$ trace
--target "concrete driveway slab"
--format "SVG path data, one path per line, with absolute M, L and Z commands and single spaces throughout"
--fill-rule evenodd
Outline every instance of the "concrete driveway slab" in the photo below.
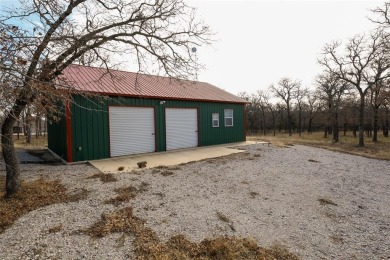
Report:
M 248 142 L 243 142 L 220 145 L 194 148 L 190 149 L 184 149 L 172 151 L 152 153 L 138 155 L 126 156 L 90 161 L 93 166 L 105 173 L 113 173 L 126 172 L 139 169 L 137 164 L 138 162 L 147 161 L 146 168 L 153 168 L 159 166 L 170 166 L 195 161 L 229 155 L 235 153 L 245 152 L 236 148 L 240 146 L 253 144 L 262 142 L 256 142 L 246 141 Z

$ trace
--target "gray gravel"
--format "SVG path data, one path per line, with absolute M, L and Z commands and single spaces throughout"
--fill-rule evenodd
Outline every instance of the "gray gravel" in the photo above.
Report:
M 31 179 L 42 176 L 46 178 L 58 178 L 73 191 L 84 188 L 90 191 L 88 198 L 78 202 L 53 205 L 33 211 L 19 219 L 15 224 L 0 235 L 0 259 L 128 259 L 133 257 L 132 237 L 128 236 L 121 240 L 121 234 L 113 234 L 101 239 L 94 239 L 76 232 L 90 226 L 99 219 L 102 213 L 117 210 L 122 207 L 132 206 L 136 215 L 144 219 L 164 242 L 173 235 L 183 234 L 193 241 L 199 242 L 204 239 L 223 235 L 255 238 L 260 245 L 281 244 L 304 259 L 390 259 L 390 162 L 371 159 L 298 145 L 287 148 L 279 148 L 262 144 L 243 147 L 247 152 L 216 159 L 205 160 L 167 169 L 149 169 L 136 173 L 122 173 L 117 175 L 118 182 L 103 183 L 98 179 L 86 179 L 99 171 L 88 165 L 59 166 L 41 165 L 21 165 L 24 178 Z M 130 202 L 117 207 L 103 202 L 115 196 L 114 188 L 132 185 L 137 187 L 147 182 L 147 189 Z M 60 232 L 48 233 L 49 229 L 62 224 Z M 4 175 L 4 166 L 0 165 L 0 174 Z M 228 221 L 223 221 L 217 215 L 226 217 Z M 172 173 L 163 175 L 164 170 Z

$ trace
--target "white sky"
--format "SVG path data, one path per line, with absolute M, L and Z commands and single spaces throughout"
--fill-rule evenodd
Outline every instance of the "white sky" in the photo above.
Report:
M 198 48 L 197 55 L 200 62 L 206 65 L 206 70 L 199 71 L 198 80 L 208 82 L 234 94 L 243 91 L 253 93 L 257 90 L 266 88 L 272 83 L 276 83 L 283 77 L 301 80 L 304 86 L 312 87 L 314 77 L 323 70 L 316 62 L 324 45 L 334 40 L 340 40 L 344 41 L 356 34 L 364 32 L 375 26 L 368 20 L 367 15 L 373 17 L 369 10 L 382 5 L 383 1 L 249 1 L 206 1 L 194 0 L 187 3 L 198 8 L 197 15 L 206 21 L 217 34 L 217 41 L 212 48 Z
M 266 88 L 272 83 L 276 83 L 283 77 L 301 80 L 304 86 L 312 87 L 314 77 L 323 70 L 316 62 L 324 45 L 334 40 L 346 40 L 356 34 L 364 32 L 375 26 L 366 17 L 371 15 L 370 9 L 383 5 L 383 1 L 294 1 L 290 0 L 276 1 L 253 0 L 241 1 L 216 0 L 212 1 L 200 0 L 186 0 L 190 6 L 198 8 L 197 13 L 199 18 L 203 19 L 216 33 L 216 41 L 212 47 L 198 47 L 197 55 L 199 62 L 206 65 L 206 69 L 198 72 L 198 79 L 213 84 L 234 94 L 244 91 L 253 93 L 257 90 Z M 16 2 L 13 0 L 0 0 L 0 8 Z

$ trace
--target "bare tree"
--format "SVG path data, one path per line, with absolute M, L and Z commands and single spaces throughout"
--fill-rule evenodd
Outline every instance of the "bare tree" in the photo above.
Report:
M 321 99 L 325 101 L 329 115 L 330 120 L 332 123 L 333 142 L 339 142 L 339 124 L 338 113 L 340 104 L 343 96 L 350 86 L 346 81 L 340 79 L 337 75 L 330 72 L 325 72 L 322 74 L 317 76 L 316 83 L 317 81 L 317 90 Z
M 40 0 L 28 1 L 22 0 L 19 8 L 11 10 L 0 18 L 0 44 L 3 48 L 0 60 L 2 77 L 10 79 L 14 99 L 7 112 L 2 127 L 2 149 L 6 167 L 6 197 L 10 197 L 20 189 L 20 171 L 12 139 L 12 127 L 26 106 L 39 100 L 46 109 L 50 103 L 65 99 L 73 90 L 67 82 L 59 82 L 55 80 L 71 63 L 92 64 L 108 68 L 116 62 L 115 57 L 127 54 L 134 59 L 140 71 L 145 71 L 149 68 L 176 78 L 186 78 L 199 68 L 190 52 L 192 47 L 210 43 L 211 32 L 207 26 L 195 19 L 195 11 L 186 5 L 184 0 L 112 0 L 108 1 L 98 0 Z M 30 25 L 21 29 L 20 24 Z
M 375 84 L 389 77 L 389 64 L 385 62 L 376 62 L 387 56 L 384 52 L 385 43 L 383 40 L 383 34 L 381 30 L 376 30 L 367 37 L 363 35 L 358 35 L 349 40 L 346 46 L 346 51 L 344 55 L 339 55 L 337 52 L 341 44 L 337 42 L 326 45 L 323 50 L 324 57 L 318 60 L 320 64 L 324 66 L 329 73 L 333 74 L 337 78 L 342 80 L 354 86 L 358 92 L 360 97 L 359 112 L 359 146 L 364 146 L 364 126 L 365 100 L 366 96 L 369 91 Z
M 262 90 L 258 90 L 257 93 L 257 97 L 259 101 L 259 105 L 261 112 L 262 125 L 263 135 L 266 135 L 267 131 L 266 126 L 266 113 L 269 107 L 267 103 L 268 103 L 270 98 L 266 92 Z
M 292 134 L 292 127 L 291 120 L 292 122 L 291 114 L 291 110 L 292 100 L 294 96 L 294 93 L 298 87 L 302 84 L 298 81 L 294 81 L 288 78 L 283 78 L 279 81 L 277 86 L 273 85 L 270 86 L 270 91 L 277 97 L 282 99 L 286 105 L 287 115 L 287 125 L 289 136 L 293 135 Z
M 250 103 L 245 106 L 247 121 L 249 124 L 248 129 L 253 132 L 259 119 L 259 101 L 255 94 L 251 94 L 251 95 L 246 92 L 242 92 L 238 93 L 238 96 Z
M 311 91 L 308 91 L 307 97 L 308 109 L 308 115 L 309 119 L 308 126 L 307 130 L 309 135 L 312 131 L 312 129 L 313 121 L 317 115 L 321 107 L 319 103 L 319 99 L 315 92 Z
M 376 82 L 372 88 L 370 92 L 370 101 L 371 107 L 373 111 L 373 132 L 372 141 L 377 143 L 378 139 L 378 132 L 379 128 L 378 124 L 379 118 L 379 108 L 386 105 L 386 88 L 387 86 L 385 82 Z
M 267 108 L 271 115 L 272 119 L 272 124 L 273 136 L 277 135 L 276 134 L 276 118 L 278 115 L 280 111 L 278 109 L 277 105 L 275 105 L 270 101 L 271 99 L 269 92 L 265 91 L 259 91 L 258 94 L 261 95 L 263 103 L 265 104 Z
M 307 96 L 308 92 L 308 88 L 304 88 L 300 85 L 298 85 L 295 90 L 293 94 L 295 99 L 297 103 L 296 103 L 298 110 L 298 130 L 299 136 L 301 136 L 302 128 L 302 111 L 304 104 L 304 100 Z

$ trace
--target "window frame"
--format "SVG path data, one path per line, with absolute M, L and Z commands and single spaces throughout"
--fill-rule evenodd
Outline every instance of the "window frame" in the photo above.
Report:
M 234 113 L 233 109 L 224 109 L 224 123 L 225 127 L 233 127 L 234 125 Z M 231 125 L 228 125 L 226 121 L 226 119 L 231 119 Z M 227 111 L 231 111 L 231 117 L 228 117 L 227 115 Z
M 212 113 L 212 127 L 214 128 L 218 128 L 219 126 L 219 113 Z M 217 124 L 215 127 L 214 122 L 215 121 L 217 122 Z M 217 116 L 216 120 L 214 117 L 215 114 Z

